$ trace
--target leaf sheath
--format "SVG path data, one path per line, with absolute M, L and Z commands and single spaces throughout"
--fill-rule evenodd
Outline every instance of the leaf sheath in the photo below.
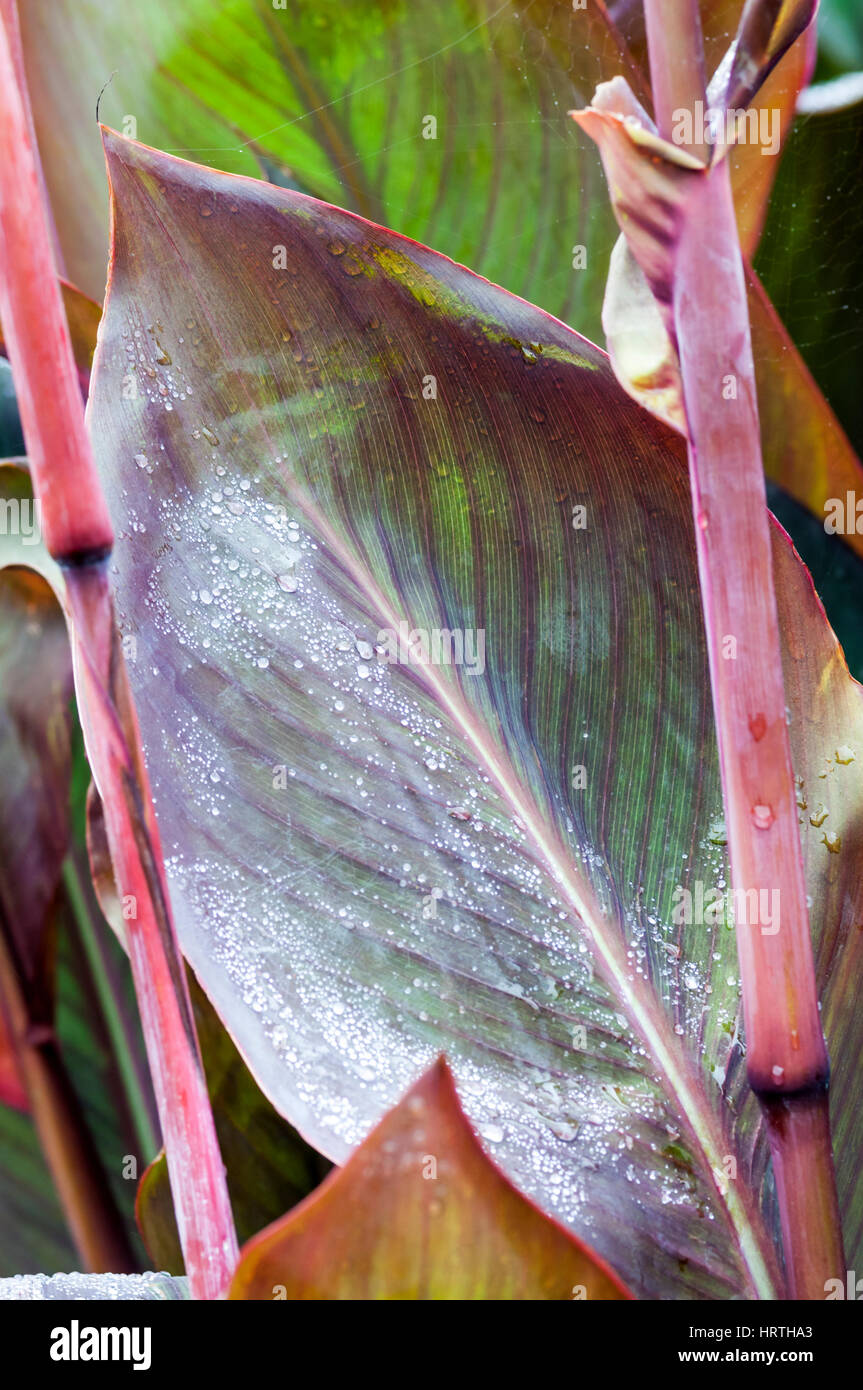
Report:
M 733 884 L 737 892 L 779 894 L 779 930 L 738 920 L 737 937 L 742 980 L 749 1080 L 765 1113 L 780 1201 L 787 1276 L 793 1298 L 823 1297 L 825 1281 L 844 1269 L 827 1114 L 828 1061 L 818 1007 L 788 731 L 761 453 L 757 398 L 743 267 L 736 231 L 727 159 L 718 159 L 694 184 L 681 224 L 676 257 L 672 310 L 681 363 L 700 582 L 707 636 Z M 660 135 L 670 140 L 675 111 L 705 99 L 698 7 L 686 0 L 663 5 L 647 0 L 648 38 Z M 804 1142 L 809 1178 L 804 1187 L 798 1137 Z M 688 92 L 678 78 L 688 74 Z

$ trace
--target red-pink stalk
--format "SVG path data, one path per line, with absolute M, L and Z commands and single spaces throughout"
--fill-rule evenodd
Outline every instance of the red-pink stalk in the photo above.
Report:
M 183 964 L 170 913 L 159 839 L 118 638 L 105 566 L 114 536 L 85 428 L 77 376 L 56 273 L 27 96 L 15 58 L 14 6 L 3 0 L 0 8 L 0 316 L 13 372 L 35 490 L 41 505 L 43 538 L 51 555 L 64 566 L 76 669 L 76 686 L 91 768 L 103 802 L 108 839 L 119 891 L 127 905 L 127 940 L 165 1144 L 178 1225 L 193 1298 L 216 1298 L 227 1284 L 237 1259 L 236 1235 L 188 997 Z
M 828 1117 L 828 1059 L 819 1014 L 787 721 L 746 290 L 726 158 L 693 184 L 676 249 L 673 306 L 689 436 L 689 460 L 702 599 L 707 637 L 733 886 L 738 892 L 779 895 L 779 926 L 737 925 L 749 1080 L 760 1101 L 768 1132 L 779 1201 L 789 1293 L 793 1298 L 824 1298 L 826 1280 L 845 1275 Z M 670 140 L 676 112 L 706 101 L 698 0 L 645 0 L 656 121 L 661 135 Z

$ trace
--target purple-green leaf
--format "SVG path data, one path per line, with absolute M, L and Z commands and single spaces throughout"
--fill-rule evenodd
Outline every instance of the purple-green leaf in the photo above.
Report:
M 736 36 L 724 63 L 717 72 L 711 85 L 710 97 L 716 104 L 735 110 L 749 106 L 761 87 L 795 41 L 801 37 L 812 21 L 818 8 L 818 0 L 747 0 L 743 6 Z
M 190 961 L 265 1092 L 316 1146 L 341 1161 L 435 1054 L 446 1050 L 471 1122 L 514 1182 L 594 1246 L 636 1291 L 661 1296 L 767 1296 L 779 1287 L 765 1149 L 743 1076 L 735 934 L 724 921 L 675 922 L 675 906 L 727 885 L 720 792 L 684 461 L 678 439 L 627 400 L 600 351 L 557 321 L 425 248 L 313 200 L 175 160 L 107 135 L 116 222 L 110 286 L 88 418 L 119 538 L 115 572 L 124 633 L 137 644 L 131 668 L 180 936 Z M 779 593 L 808 629 L 803 656 L 786 674 L 797 755 L 818 765 L 842 747 L 854 756 L 833 766 L 839 821 L 859 802 L 859 694 L 842 669 L 806 575 L 777 532 L 777 555 L 791 566 Z M 811 880 L 858 899 L 855 845 L 827 845 L 822 826 L 805 830 Z M 835 972 L 851 937 L 821 894 L 812 909 L 823 957 Z M 812 723 L 813 692 L 828 674 L 846 703 Z M 855 1152 L 839 1140 L 846 1204 L 857 1212 Z M 422 630 L 428 642 L 419 661 L 398 637 Z M 851 1027 L 840 1005 L 836 1032 Z

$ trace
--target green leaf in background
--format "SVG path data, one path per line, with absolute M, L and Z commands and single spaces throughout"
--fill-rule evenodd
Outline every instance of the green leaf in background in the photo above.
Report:
M 313 1144 L 340 1161 L 436 1054 L 447 1052 L 469 1117 L 511 1179 L 601 1252 L 635 1290 L 657 1296 L 726 1296 L 775 1288 L 772 1198 L 756 1110 L 745 1082 L 734 933 L 722 921 L 675 920 L 681 893 L 726 887 L 718 776 L 685 465 L 679 442 L 626 399 L 601 353 L 558 322 L 428 250 L 299 196 L 190 165 L 108 136 L 116 209 L 116 251 L 90 408 L 90 426 L 119 536 L 116 577 L 122 621 L 139 646 L 130 670 L 153 781 L 178 929 L 189 960 L 264 1091 Z M 807 802 L 804 848 L 834 1067 L 840 1180 L 849 1250 L 857 1248 L 861 1209 L 850 1081 L 859 1049 L 851 991 L 860 947 L 861 704 L 803 569 L 777 532 L 777 584 L 785 618 L 792 743 Z M 422 632 L 420 659 L 397 647 L 403 632 Z M 121 390 L 128 373 L 140 384 L 136 399 Z
M 125 1112 L 126 1096 L 117 1083 L 116 1056 L 106 1029 L 78 904 L 70 901 L 72 817 L 69 796 L 73 770 L 82 756 L 73 739 L 71 660 L 64 616 L 48 583 L 25 564 L 43 565 L 38 521 L 25 469 L 6 465 L 0 471 L 3 530 L 0 551 L 0 743 L 0 928 L 5 942 L 3 959 L 15 978 L 3 977 L 27 1013 L 4 1033 L 32 1053 L 33 1115 L 17 1113 L 0 1104 L 0 1273 L 74 1267 L 80 1260 L 69 1240 L 36 1132 L 47 1123 L 68 1126 L 66 1160 L 74 1167 L 90 1142 L 95 1142 L 93 1182 L 109 1183 L 116 1209 L 125 1213 L 125 1235 L 134 1240 L 133 1204 L 135 1187 L 123 1174 L 136 1151 Z M 7 992 L 6 1010 L 14 1006 Z
M 863 69 L 863 16 L 858 0 L 821 0 L 818 19 L 819 29 L 819 68 L 817 74 L 818 80 L 827 80 L 843 73 Z
M 0 357 L 0 459 L 8 459 L 22 456 L 24 452 L 24 443 L 10 365 L 5 358 Z
M 99 105 L 103 121 L 145 142 L 231 172 L 262 175 L 337 204 L 421 240 L 540 304 L 596 338 L 605 265 L 615 238 L 595 152 L 573 130 L 566 112 L 587 102 L 598 82 L 623 73 L 642 97 L 648 92 L 643 36 L 618 12 L 642 68 L 638 68 L 606 5 L 590 0 L 578 7 L 550 0 L 519 6 L 512 0 L 446 0 L 446 4 L 393 0 L 371 7 L 363 0 L 320 0 L 277 10 L 265 0 L 151 0 L 144 15 L 115 0 L 30 0 L 21 11 L 22 35 L 40 145 L 68 274 L 89 293 L 101 298 L 108 233 L 102 162 L 92 115 L 97 95 L 113 72 Z M 750 205 L 743 219 L 754 241 L 777 162 L 743 146 L 735 155 L 738 197 Z M 701 6 L 711 73 L 733 39 L 743 0 L 708 0 Z M 799 44 L 765 92 L 765 101 L 785 122 L 801 77 L 803 46 Z
M 567 109 L 588 99 L 598 80 L 631 66 L 601 6 L 591 0 L 583 10 L 548 0 L 521 7 L 508 0 L 450 0 L 432 4 L 395 0 L 373 7 L 361 0 L 322 0 L 277 11 L 265 0 L 152 0 L 144 14 L 117 0 L 64 0 L 60 23 L 56 0 L 36 0 L 22 7 L 21 23 L 40 146 L 68 275 L 97 298 L 104 284 L 107 218 L 101 150 L 92 117 L 96 96 L 114 69 L 116 76 L 101 98 L 101 119 L 143 141 L 236 173 L 263 174 L 416 236 L 591 330 L 596 329 L 605 271 L 600 247 L 612 245 L 613 229 L 598 159 L 565 118 Z
M 2 1214 L 0 1260 L 0 1279 L 17 1273 L 36 1274 L 40 1268 L 52 1271 L 74 1268 L 79 1259 L 69 1235 L 44 1159 L 36 1130 L 31 1117 L 4 1105 L 0 1105 L 0 1146 L 3 1150 L 0 1165 L 0 1210 Z
M 595 148 L 569 121 L 567 111 L 586 104 L 598 82 L 623 73 L 643 100 L 648 100 L 641 6 L 588 2 L 582 9 L 554 0 L 519 6 L 512 0 L 393 0 L 372 8 L 363 0 L 325 0 L 274 11 L 268 0 L 149 0 L 146 13 L 114 0 L 30 0 L 21 12 L 23 39 L 42 155 L 67 271 L 93 295 L 103 294 L 108 236 L 103 157 L 92 115 L 97 95 L 112 72 L 116 74 L 100 100 L 106 122 L 149 143 L 231 172 L 261 175 L 339 204 L 429 244 L 550 311 L 601 343 L 600 311 L 616 229 Z M 834 422 L 825 450 L 824 413 L 782 326 L 756 296 L 753 306 L 765 439 L 766 471 L 818 514 L 824 498 L 856 485 L 863 495 L 863 472 Z M 743 143 L 731 154 L 739 222 L 747 252 L 756 246 L 779 160 Z M 809 42 L 804 36 L 774 71 L 757 99 L 785 131 L 809 64 Z M 706 0 L 701 4 L 708 68 L 712 72 L 733 40 L 743 0 Z M 828 474 L 835 458 L 835 475 L 823 491 L 808 484 L 808 470 Z M 771 423 L 786 416 L 792 401 L 794 424 L 777 435 Z
M 68 838 L 67 794 L 70 760 L 69 698 L 71 687 L 71 664 L 64 622 L 51 590 L 42 578 L 21 569 L 0 572 L 0 919 L 1 951 L 5 965 L 0 971 L 0 1011 L 5 1015 L 3 1031 L 7 1061 L 15 1061 L 13 1038 L 18 1031 L 8 1012 L 12 1007 L 6 970 L 14 972 L 18 988 L 25 994 L 32 1023 L 50 1031 L 53 1022 L 54 950 L 62 867 Z M 62 1266 L 75 1258 L 42 1156 L 33 1118 L 20 1110 L 29 1108 L 25 1093 L 16 1109 L 0 1103 L 0 1274 Z M 29 492 L 19 470 L 2 470 L 6 501 L 16 508 L 4 511 L 4 531 L 11 545 L 22 541 L 21 529 L 39 534 L 35 512 L 21 510 Z
M 770 510 L 791 537 L 795 548 L 809 571 L 817 594 L 824 607 L 841 646 L 850 671 L 857 681 L 863 681 L 863 630 L 860 623 L 861 596 L 863 592 L 863 559 L 853 551 L 842 536 L 826 533 L 823 524 L 774 484 L 768 482 L 767 491 Z
M 275 1223 L 243 1248 L 229 1295 L 232 1299 L 307 1301 L 622 1300 L 631 1296 L 595 1255 L 529 1202 L 502 1176 L 485 1154 L 462 1111 L 448 1066 L 441 1059 L 424 1075 L 340 1169 L 294 1213 Z
M 863 354 L 863 303 L 859 292 L 863 279 L 863 204 L 859 192 L 859 174 L 863 152 L 863 101 L 845 111 L 800 117 L 785 151 L 772 199 L 770 212 L 756 262 L 766 290 L 818 384 L 859 452 L 863 449 L 863 394 L 860 390 L 860 361 Z M 843 496 L 841 488 L 831 495 Z

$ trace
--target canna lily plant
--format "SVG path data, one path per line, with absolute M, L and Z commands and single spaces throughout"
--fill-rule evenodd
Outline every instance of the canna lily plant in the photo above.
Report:
M 33 1124 L 84 1276 L 51 1280 L 64 1255 L 10 1282 L 16 1295 L 270 1299 L 819 1299 L 842 1296 L 862 1239 L 859 1096 L 863 704 L 808 571 L 766 504 L 765 474 L 816 515 L 863 480 L 858 459 L 753 270 L 779 160 L 815 68 L 816 0 L 659 0 L 613 5 L 379 7 L 146 1 L 146 40 L 114 0 L 90 8 L 0 0 L 0 318 L 22 432 L 0 471 L 7 525 L 1 538 L 0 1119 Z M 119 1099 L 100 1145 L 58 1031 L 63 982 L 94 1001 Z M 55 136 L 58 103 L 93 102 L 113 66 L 134 113 Z M 500 135 L 508 111 L 532 131 L 514 154 Z M 0 1153 L 0 1179 L 25 1211 L 26 1184 Z M 433 193 L 414 168 L 424 150 L 436 162 Z M 148 1069 L 123 987 L 130 972 Z M 548 271 L 563 236 L 567 286 Z M 134 1177 L 138 1236 L 123 1205 Z M 443 97 L 423 83 L 440 59 Z M 111 248 L 101 209 L 107 168 Z

